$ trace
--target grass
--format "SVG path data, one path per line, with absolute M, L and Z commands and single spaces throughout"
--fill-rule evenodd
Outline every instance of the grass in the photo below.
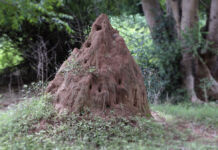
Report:
M 139 150 L 144 149 L 148 150 L 179 149 L 189 149 L 187 150 L 196 149 L 216 149 L 215 141 L 190 141 L 191 132 L 185 129 L 182 132 L 176 128 L 174 121 L 167 125 L 158 122 L 153 119 L 148 120 L 142 117 L 133 117 L 129 119 L 121 118 L 113 118 L 106 120 L 96 117 L 91 117 L 85 114 L 83 117 L 73 114 L 69 115 L 56 113 L 51 104 L 51 98 L 48 96 L 37 98 L 32 98 L 31 100 L 27 100 L 8 110 L 0 113 L 0 150 L 17 149 L 44 149 L 48 150 L 53 149 L 119 149 L 134 149 Z M 165 105 L 152 105 L 151 109 L 160 112 L 161 116 L 170 119 L 180 117 L 191 121 L 198 121 L 204 123 L 208 121 L 213 125 L 217 121 L 216 116 L 218 112 L 214 112 L 216 107 L 208 105 L 200 106 L 191 106 L 191 104 L 172 105 L 169 104 Z M 215 119 L 216 121 L 203 120 L 208 117 Z
M 177 118 L 178 121 L 178 118 L 185 119 L 185 120 L 200 123 L 206 125 L 212 125 L 217 128 L 218 128 L 218 105 L 214 103 L 199 104 L 185 103 L 180 103 L 182 104 L 174 105 L 169 104 L 157 105 L 153 105 L 151 106 L 152 110 L 161 112 L 165 114 L 169 118 L 174 119 L 172 118 Z

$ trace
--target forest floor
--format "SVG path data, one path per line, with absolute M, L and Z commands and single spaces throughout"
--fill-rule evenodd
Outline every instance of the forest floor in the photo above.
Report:
M 35 100 L 29 100 L 31 95 L 27 96 L 15 91 L 11 92 L 11 91 L 0 89 L 0 119 L 0 145 L 0 149 L 88 149 L 152 149 L 167 149 L 172 150 L 179 149 L 190 150 L 201 149 L 203 150 L 218 149 L 218 107 L 216 103 L 198 104 L 184 103 L 176 105 L 168 104 L 150 105 L 153 118 L 149 120 L 141 117 L 136 117 L 129 120 L 122 118 L 114 119 L 107 121 L 98 118 L 93 121 L 83 119 L 79 116 L 71 116 L 70 118 L 65 116 L 57 116 L 47 102 L 45 102 L 43 98 L 32 98 Z

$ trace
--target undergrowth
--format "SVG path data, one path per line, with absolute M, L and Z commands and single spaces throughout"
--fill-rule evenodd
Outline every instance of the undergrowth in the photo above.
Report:
M 39 98 L 33 98 L 30 100 L 22 102 L 15 107 L 13 107 L 6 111 L 0 113 L 0 149 L 6 150 L 11 149 L 55 149 L 131 149 L 144 149 L 148 150 L 159 149 L 161 150 L 166 149 L 211 149 L 215 148 L 214 145 L 204 144 L 197 142 L 188 142 L 189 136 L 190 135 L 189 131 L 182 132 L 173 127 L 168 127 L 155 121 L 152 119 L 149 120 L 143 117 L 134 117 L 126 119 L 124 118 L 118 118 L 104 119 L 97 117 L 91 117 L 85 113 L 83 117 L 73 114 L 57 114 L 52 105 L 50 96 L 43 96 Z M 174 113 L 179 116 L 184 113 L 184 116 L 188 115 L 195 116 L 197 113 L 202 111 L 196 109 L 201 109 L 201 107 L 195 107 L 189 111 L 183 112 L 182 111 L 181 105 L 175 106 L 161 105 L 159 106 L 152 106 L 153 109 L 165 112 L 174 115 Z M 203 115 L 204 108 L 201 115 L 206 117 L 208 114 Z M 196 113 L 192 114 L 194 109 L 196 110 Z M 169 110 L 165 110 L 166 107 Z

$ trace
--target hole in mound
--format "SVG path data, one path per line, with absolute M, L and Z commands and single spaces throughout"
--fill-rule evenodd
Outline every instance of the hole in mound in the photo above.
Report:
M 101 91 L 101 87 L 99 87 L 98 90 L 99 94 Z
M 95 30 L 98 31 L 102 29 L 102 27 L 101 26 L 96 24 L 95 26 Z
M 136 107 L 137 106 L 137 102 L 135 98 L 133 106 Z
M 119 101 L 117 97 L 115 103 L 115 104 L 119 104 Z
M 59 101 L 59 97 L 56 101 L 56 103 L 59 103 L 60 99 Z
M 84 61 L 84 64 L 88 63 L 87 62 L 86 58 Z
M 89 42 L 87 42 L 86 45 L 87 48 L 91 47 L 91 43 Z
M 123 82 L 122 81 L 121 79 L 118 79 L 118 83 L 119 85 Z
M 90 83 L 89 87 L 90 91 L 92 89 L 92 85 Z
M 135 108 L 137 105 L 137 99 L 136 95 L 137 93 L 137 89 L 135 89 L 135 94 L 134 92 L 135 95 L 133 105 Z
M 106 104 L 106 108 L 110 108 L 110 105 L 108 104 Z

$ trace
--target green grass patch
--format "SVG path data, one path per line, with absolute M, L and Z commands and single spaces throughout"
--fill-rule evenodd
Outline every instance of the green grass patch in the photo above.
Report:
M 202 144 L 198 142 L 188 142 L 189 136 L 189 131 L 182 132 L 173 127 L 167 127 L 153 120 L 149 120 L 144 117 L 133 117 L 128 119 L 122 118 L 112 118 L 107 120 L 97 117 L 91 116 L 91 114 L 86 114 L 82 117 L 74 114 L 57 114 L 52 105 L 50 96 L 44 96 L 40 98 L 34 98 L 30 100 L 27 100 L 15 107 L 11 108 L 7 111 L 0 113 L 0 149 L 42 149 L 50 150 L 51 149 L 109 149 L 113 150 L 120 149 L 134 149 L 138 150 L 143 149 L 149 150 L 178 149 L 213 149 L 214 147 L 210 144 Z
M 176 120 L 177 117 L 177 119 L 179 118 L 184 119 L 188 121 L 190 121 L 202 123 L 205 125 L 211 125 L 217 128 L 218 128 L 218 105 L 214 103 L 197 104 L 187 103 L 181 103 L 177 105 L 167 104 L 155 105 L 151 105 L 152 110 L 162 112 L 167 118 Z

